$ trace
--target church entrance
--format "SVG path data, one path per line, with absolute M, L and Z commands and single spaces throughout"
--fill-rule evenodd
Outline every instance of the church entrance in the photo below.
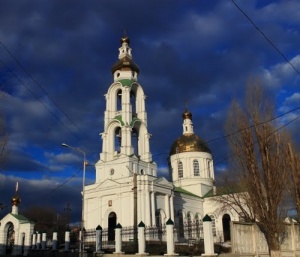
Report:
M 6 225 L 8 225 L 7 233 L 6 248 L 6 254 L 12 254 L 13 252 L 15 236 L 14 226 L 13 223 L 10 222 Z
M 111 212 L 108 216 L 108 241 L 114 241 L 115 239 L 115 233 L 116 221 L 117 219 L 116 214 L 115 212 Z
M 225 241 L 229 241 L 231 240 L 230 229 L 230 222 L 231 220 L 229 215 L 228 214 L 224 214 L 222 218 L 223 229 L 224 243 Z

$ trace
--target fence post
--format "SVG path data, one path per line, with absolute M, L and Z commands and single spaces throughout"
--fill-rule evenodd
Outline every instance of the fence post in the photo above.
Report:
M 40 250 L 41 242 L 41 234 L 37 232 L 37 244 L 36 249 Z
M 96 252 L 103 252 L 101 251 L 102 249 L 102 228 L 99 224 L 96 228 Z
M 70 247 L 70 231 L 65 231 L 65 251 L 69 251 Z
M 115 251 L 114 253 L 120 254 L 124 253 L 120 250 L 122 250 L 122 237 L 121 235 L 122 227 L 120 223 L 119 222 L 116 226 L 115 231 Z
M 167 253 L 163 255 L 170 255 L 174 256 L 179 254 L 174 253 L 175 248 L 174 239 L 174 222 L 169 218 L 167 222 L 166 222 L 167 246 Z
M 36 233 L 33 233 L 32 236 L 32 249 L 36 249 Z
M 203 218 L 203 224 L 204 242 L 204 249 L 205 253 L 201 255 L 204 256 L 215 256 L 218 254 L 214 253 L 214 246 L 213 235 L 212 226 L 212 222 L 211 218 L 207 215 Z
M 57 250 L 57 232 L 53 232 L 52 246 L 52 250 Z
M 46 234 L 44 231 L 42 234 L 42 239 L 41 246 L 42 250 L 45 250 L 46 248 Z
M 148 253 L 145 253 L 145 224 L 141 221 L 138 225 L 138 254 L 141 255 L 148 255 Z

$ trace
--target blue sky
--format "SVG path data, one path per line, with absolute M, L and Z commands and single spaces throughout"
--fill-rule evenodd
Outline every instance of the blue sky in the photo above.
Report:
M 133 51 L 133 58 L 140 68 L 139 81 L 147 95 L 148 129 L 152 136 L 150 147 L 158 166 L 160 176 L 167 176 L 167 158 L 171 144 L 182 132 L 181 114 L 187 100 L 193 119 L 195 132 L 208 142 L 214 157 L 215 171 L 219 174 L 226 170 L 228 154 L 226 139 L 210 141 L 224 136 L 224 123 L 229 105 L 233 98 L 242 100 L 248 81 L 254 78 L 260 80 L 262 87 L 276 98 L 276 114 L 280 115 L 300 106 L 300 72 L 300 2 L 296 0 L 268 1 L 259 0 L 237 1 L 223 1 L 189 0 L 181 1 L 161 0 L 141 1 L 137 0 L 81 1 L 17 1 L 0 1 L 0 90 L 5 92 L 0 104 L 5 120 L 9 139 L 7 147 L 8 155 L 4 168 L 0 172 L 0 202 L 9 206 L 0 215 L 10 210 L 10 198 L 14 192 L 15 182 L 19 181 L 19 190 L 22 200 L 20 210 L 36 205 L 52 205 L 60 213 L 70 202 L 72 221 L 79 220 L 81 204 L 82 155 L 60 146 L 64 142 L 85 151 L 90 164 L 87 168 L 87 183 L 93 183 L 95 169 L 93 165 L 97 162 L 102 145 L 99 133 L 103 132 L 103 116 L 105 108 L 104 95 L 113 81 L 110 69 L 117 59 L 120 38 L 125 30 L 130 38 Z M 297 136 L 300 124 L 296 120 L 287 126 L 298 146 L 300 142 Z M 284 124 L 299 116 L 299 110 L 283 116 L 279 121 Z M 245 17 L 241 11 L 245 12 L 257 28 Z

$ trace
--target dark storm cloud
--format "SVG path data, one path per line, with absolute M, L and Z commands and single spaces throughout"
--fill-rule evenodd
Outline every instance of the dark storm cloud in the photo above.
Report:
M 76 172 L 82 163 L 82 155 L 60 147 L 63 142 L 84 150 L 91 165 L 98 161 L 102 143 L 99 133 L 103 132 L 103 115 L 105 108 L 105 94 L 113 80 L 110 69 L 117 59 L 120 38 L 125 28 L 131 40 L 134 60 L 141 69 L 139 80 L 145 91 L 149 133 L 153 135 L 150 142 L 153 159 L 158 163 L 160 175 L 167 176 L 167 159 L 171 144 L 182 132 L 182 114 L 186 102 L 193 115 L 194 131 L 208 142 L 213 153 L 217 172 L 225 167 L 228 151 L 225 138 L 214 141 L 210 140 L 224 137 L 225 133 L 223 129 L 228 107 L 233 98 L 242 99 L 249 78 L 258 78 L 269 92 L 274 94 L 278 101 L 277 112 L 283 113 L 297 106 L 299 77 L 291 67 L 230 1 L 162 1 L 158 0 L 148 1 L 85 1 L 51 1 L 1 2 L 0 15 L 0 40 L 14 56 L 12 56 L 0 45 L 0 86 L 7 94 L 0 104 L 6 117 L 9 136 L 10 158 L 5 168 L 6 172 L 19 171 L 10 183 L 27 171 L 23 182 L 28 193 L 27 198 L 33 185 L 39 193 L 47 192 Z M 267 2 L 253 1 L 236 1 L 299 70 L 300 64 L 298 47 L 300 43 L 298 1 L 272 1 Z M 50 205 L 56 202 L 60 210 L 74 196 L 80 202 L 80 186 L 75 190 L 72 183 L 79 183 L 80 175 L 47 198 Z M 295 122 L 290 130 L 296 133 L 300 124 Z M 36 184 L 35 177 L 39 173 L 42 187 Z M 80 204 L 72 202 L 79 215 Z M 87 171 L 89 178 L 93 172 L 90 166 Z M 295 116 L 285 116 L 287 122 Z

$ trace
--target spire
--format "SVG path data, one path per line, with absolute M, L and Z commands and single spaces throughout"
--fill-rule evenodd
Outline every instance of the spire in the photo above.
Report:
M 14 214 L 18 214 L 18 205 L 20 204 L 21 200 L 20 196 L 19 198 L 18 189 L 18 182 L 16 182 L 15 194 L 14 195 L 11 199 L 12 207 L 12 213 Z
M 135 75 L 132 77 L 136 77 L 135 73 L 139 74 L 139 68 L 132 59 L 132 50 L 129 45 L 130 41 L 129 37 L 125 34 L 124 35 L 120 40 L 121 46 L 119 49 L 118 61 L 113 65 L 111 69 L 113 74 L 115 74 L 118 70 L 119 75 L 118 78 L 121 75 L 129 76 L 128 75 L 128 74 Z M 123 71 L 125 71 L 125 72 L 121 72 Z
M 185 101 L 185 110 L 182 115 L 183 120 L 188 119 L 192 120 L 192 114 L 193 113 L 189 112 L 187 104 L 187 101 Z
M 191 134 L 195 133 L 193 131 L 192 114 L 188 109 L 187 104 L 187 100 L 185 103 L 185 110 L 182 115 L 183 121 L 183 134 L 188 134 L 193 133 Z

